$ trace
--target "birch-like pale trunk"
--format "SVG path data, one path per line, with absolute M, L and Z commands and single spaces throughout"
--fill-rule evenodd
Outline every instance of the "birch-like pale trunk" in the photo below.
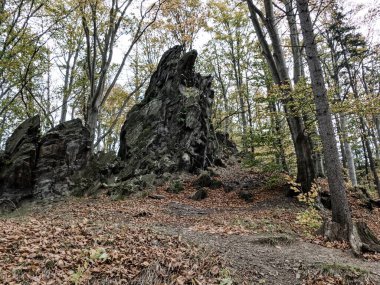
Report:
M 345 115 L 341 115 L 340 118 L 341 129 L 343 142 L 346 158 L 347 167 L 349 172 L 349 177 L 352 184 L 352 186 L 356 187 L 358 185 L 357 181 L 355 165 L 351 146 L 348 140 L 347 129 L 347 119 Z

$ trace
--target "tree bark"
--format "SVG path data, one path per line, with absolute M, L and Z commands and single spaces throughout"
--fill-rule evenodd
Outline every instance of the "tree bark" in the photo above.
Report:
M 302 62 L 302 58 L 301 47 L 298 32 L 296 20 L 295 10 L 293 6 L 293 0 L 284 0 L 284 5 L 285 3 L 287 21 L 289 26 L 290 32 L 290 37 L 292 49 L 293 61 L 293 69 L 294 83 L 297 84 L 303 75 L 304 73 Z
M 72 91 L 74 80 L 74 76 L 75 76 L 74 72 L 77 65 L 79 54 L 81 47 L 81 41 L 80 41 L 74 52 L 69 51 L 68 57 L 66 61 L 65 62 L 65 75 L 63 91 L 62 105 L 60 123 L 62 123 L 66 121 L 67 112 L 68 108 L 68 101 Z M 72 57 L 73 58 L 73 62 L 71 64 L 71 62 Z
M 284 95 L 284 109 L 287 115 L 286 117 L 289 127 L 294 148 L 296 153 L 297 163 L 297 180 L 301 185 L 304 192 L 309 191 L 315 177 L 314 163 L 312 157 L 312 150 L 310 145 L 310 141 L 306 132 L 303 120 L 297 113 L 292 106 L 293 99 L 291 95 L 292 88 L 281 43 L 275 23 L 273 8 L 273 4 L 271 0 L 265 0 L 264 3 L 266 13 L 265 17 L 262 12 L 258 10 L 251 0 L 246 0 L 250 13 L 252 22 L 257 35 L 265 58 L 271 72 L 274 83 L 280 87 Z M 272 43 L 273 55 L 265 37 L 259 21 L 258 16 L 261 18 L 269 34 Z
M 342 158 L 342 162 L 343 168 L 347 168 L 347 161 L 346 154 L 346 150 L 344 146 L 344 142 L 342 134 L 342 129 L 340 117 L 336 114 L 334 115 L 336 122 L 336 126 L 338 138 L 340 149 L 341 154 Z
M 346 116 L 342 115 L 341 116 L 341 125 L 343 144 L 344 148 L 346 157 L 347 166 L 349 173 L 350 180 L 352 184 L 355 188 L 358 184 L 357 183 L 357 179 L 356 174 L 355 165 L 352 152 L 352 149 L 348 141 L 347 130 L 347 121 Z
M 316 113 L 326 164 L 326 172 L 331 195 L 332 209 L 332 222 L 339 226 L 340 236 L 343 239 L 348 240 L 352 229 L 352 220 L 345 189 L 343 175 L 341 168 L 338 151 L 327 94 L 321 63 L 318 54 L 312 22 L 310 16 L 308 4 L 308 0 L 297 0 L 297 4 L 301 26 L 307 58 L 316 108 Z

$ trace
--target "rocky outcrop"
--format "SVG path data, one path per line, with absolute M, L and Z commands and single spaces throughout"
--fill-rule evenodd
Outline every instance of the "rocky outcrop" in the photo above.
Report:
M 35 181 L 34 194 L 44 198 L 53 194 L 63 194 L 68 193 L 70 181 L 67 180 L 74 172 L 84 167 L 89 159 L 91 142 L 90 141 L 90 133 L 88 129 L 83 126 L 80 119 L 75 119 L 60 124 L 46 133 L 41 139 L 39 143 L 39 150 L 35 173 Z
M 232 141 L 228 133 L 217 131 L 215 134 L 219 147 L 219 151 L 226 157 L 232 156 L 233 155 L 237 155 L 239 151 L 238 150 L 237 146 L 234 141 Z
M 40 119 L 38 115 L 25 121 L 18 127 L 7 141 L 5 151 L 0 157 L 0 199 L 5 200 L 9 200 L 16 204 L 25 198 L 36 197 L 45 198 L 52 194 L 64 195 L 68 190 L 70 182 L 68 178 L 72 173 L 84 167 L 88 160 L 90 153 L 90 139 L 89 131 L 84 127 L 79 119 L 74 120 L 63 123 L 52 129 L 42 136 L 40 134 Z
M 3 153 L 0 164 L 0 198 L 7 200 L 11 200 L 17 203 L 22 199 L 32 196 L 34 183 L 34 170 L 36 165 L 38 150 L 38 143 L 40 132 L 40 119 L 38 115 L 25 121 L 18 127 L 7 141 L 4 153 Z
M 212 76 L 204 76 L 194 72 L 194 66 L 197 55 L 195 50 L 185 53 L 179 45 L 166 51 L 160 61 L 156 70 L 152 76 L 149 86 L 141 103 L 134 106 L 128 113 L 120 135 L 120 146 L 119 157 L 127 163 L 124 173 L 124 179 L 138 175 L 169 172 L 183 171 L 195 172 L 212 164 L 216 156 L 217 143 L 211 122 L 211 109 L 214 93 L 211 87 Z

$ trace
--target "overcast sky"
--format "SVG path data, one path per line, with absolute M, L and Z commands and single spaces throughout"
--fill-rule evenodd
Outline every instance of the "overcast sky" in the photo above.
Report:
M 367 37 L 370 42 L 376 43 L 380 43 L 380 39 L 379 35 L 380 31 L 380 0 L 341 0 L 341 3 L 344 3 L 343 7 L 348 11 L 356 9 L 354 8 L 359 8 L 359 12 L 355 13 L 351 15 L 354 25 L 358 27 L 363 34 Z M 374 15 L 373 11 L 377 11 L 377 15 Z

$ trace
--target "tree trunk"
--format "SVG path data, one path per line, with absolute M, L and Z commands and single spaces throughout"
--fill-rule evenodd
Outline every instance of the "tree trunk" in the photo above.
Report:
M 350 180 L 352 184 L 355 188 L 358 184 L 357 183 L 357 179 L 356 174 L 355 165 L 352 152 L 352 149 L 348 141 L 347 132 L 347 123 L 346 116 L 342 115 L 341 114 L 341 120 L 340 118 L 342 136 L 344 149 L 345 151 L 347 167 L 348 168 Z
M 77 46 L 75 52 L 69 52 L 68 58 L 65 63 L 66 65 L 65 72 L 65 76 L 63 92 L 62 106 L 60 122 L 61 123 L 66 121 L 67 112 L 68 108 L 68 100 L 71 94 L 73 86 L 75 74 L 74 75 L 75 68 L 76 68 L 80 50 L 81 48 L 81 41 L 79 41 Z M 71 64 L 71 62 L 72 57 L 73 58 L 73 62 Z
M 376 128 L 377 136 L 379 142 L 380 140 L 380 117 L 379 115 L 375 115 L 375 120 L 374 120 Z
M 380 160 L 380 156 L 379 141 L 375 133 L 375 131 L 373 127 L 369 127 L 368 125 L 368 132 L 372 139 L 373 144 L 375 149 L 376 159 L 376 160 Z
M 297 27 L 295 10 L 293 6 L 293 0 L 285 0 L 286 16 L 290 31 L 290 37 L 292 49 L 293 61 L 293 70 L 294 82 L 296 85 L 303 75 L 304 74 L 302 60 L 301 45 L 299 39 L 299 35 Z
M 302 118 L 297 113 L 292 106 L 293 99 L 291 95 L 292 88 L 286 64 L 283 50 L 276 26 L 273 9 L 273 4 L 271 0 L 265 0 L 264 3 L 266 13 L 265 17 L 257 8 L 251 0 L 246 0 L 250 11 L 251 19 L 253 24 L 265 58 L 272 75 L 273 80 L 281 89 L 284 95 L 284 108 L 291 135 L 292 140 L 296 154 L 297 164 L 297 182 L 301 184 L 303 192 L 309 191 L 315 176 L 314 163 L 312 157 L 312 151 Z M 273 56 L 259 22 L 257 15 L 259 15 L 263 21 L 270 37 L 273 49 Z
M 87 110 L 87 116 L 86 125 L 88 128 L 90 132 L 90 139 L 92 143 L 92 153 L 94 149 L 94 145 L 95 135 L 98 119 L 99 112 L 97 107 L 93 106 L 89 106 Z
M 68 60 L 64 63 L 66 64 L 65 69 L 65 75 L 63 91 L 62 104 L 61 114 L 60 123 L 62 123 L 66 121 L 67 109 L 68 100 L 69 94 L 68 90 L 70 73 L 70 68 L 71 52 L 68 57 Z
M 276 142 L 274 146 L 274 148 L 278 148 L 279 150 L 278 154 L 276 156 L 277 163 L 282 166 L 282 168 L 285 172 L 289 172 L 289 170 L 288 166 L 286 162 L 284 144 L 283 146 L 282 135 L 282 131 L 281 133 L 282 128 L 280 119 L 278 117 L 276 106 L 274 102 L 271 102 L 269 105 L 270 110 L 274 115 L 273 114 L 274 117 L 272 121 L 272 125 L 275 131 L 276 135 Z
M 254 133 L 253 119 L 252 121 L 253 116 L 251 106 L 252 108 L 249 98 L 249 86 L 248 75 L 246 71 L 246 92 L 245 97 L 247 104 L 248 117 L 249 129 L 249 134 L 248 141 L 250 149 L 252 155 L 253 157 L 255 153 L 255 149 L 253 141 L 253 131 Z
M 342 134 L 342 128 L 341 121 L 338 115 L 335 114 L 336 126 L 338 137 L 341 154 L 342 158 L 342 162 L 343 168 L 347 168 L 347 163 L 346 150 L 344 146 L 344 140 Z
M 332 209 L 332 222 L 336 225 L 339 230 L 339 236 L 334 236 L 348 241 L 352 228 L 352 220 L 345 189 L 344 182 L 334 130 L 325 84 L 321 63 L 318 55 L 313 26 L 310 16 L 308 4 L 308 0 L 297 0 L 297 3 L 302 31 L 309 69 L 316 108 L 316 113 L 323 149 L 324 156 L 326 163 L 326 172 L 331 195 Z
M 376 164 L 373 155 L 369 139 L 367 129 L 365 125 L 364 118 L 362 117 L 360 117 L 360 122 L 363 134 L 363 137 L 366 149 L 367 149 L 367 152 L 369 163 L 370 168 L 373 175 L 374 183 L 379 196 L 380 196 L 380 181 L 377 173 Z

